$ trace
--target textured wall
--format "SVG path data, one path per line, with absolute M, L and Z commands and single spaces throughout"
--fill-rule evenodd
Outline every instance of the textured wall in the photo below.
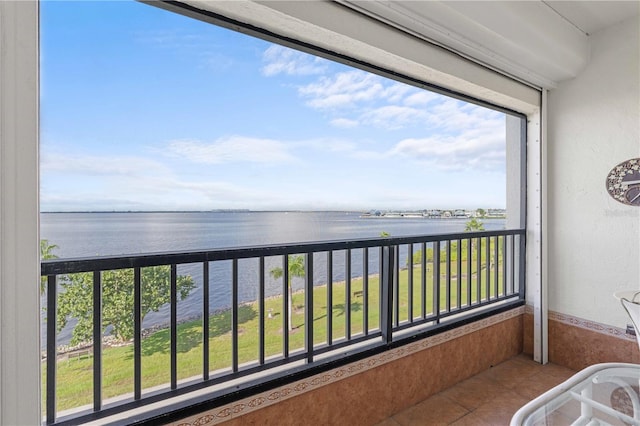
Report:
M 577 78 L 564 82 L 549 93 L 548 114 L 548 174 L 549 310 L 623 328 L 629 322 L 620 305 L 611 295 L 619 289 L 640 289 L 640 208 L 623 205 L 609 197 L 605 189 L 605 177 L 614 166 L 627 159 L 640 156 L 640 25 L 636 17 L 591 36 L 591 60 L 587 67 Z
M 615 362 L 640 363 L 640 352 L 636 339 L 632 336 L 626 334 L 624 329 L 610 326 L 555 312 L 549 312 L 549 362 L 575 370 L 580 370 L 596 363 Z M 533 354 L 533 314 L 529 312 L 523 315 L 523 353 L 529 355 Z

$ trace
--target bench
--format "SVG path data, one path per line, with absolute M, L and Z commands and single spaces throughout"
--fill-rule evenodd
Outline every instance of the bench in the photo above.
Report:
M 78 360 L 82 359 L 82 357 L 90 357 L 92 354 L 92 348 L 86 348 L 88 349 L 78 350 L 80 351 L 69 352 L 67 355 L 67 361 L 69 361 L 73 358 L 75 358 Z

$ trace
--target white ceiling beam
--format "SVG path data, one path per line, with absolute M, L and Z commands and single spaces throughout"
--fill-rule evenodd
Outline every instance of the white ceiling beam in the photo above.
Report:
M 357 1 L 340 0 L 342 3 L 396 27 L 441 45 L 479 62 L 540 87 L 553 88 L 561 81 L 575 77 L 585 66 L 589 59 L 589 43 L 586 35 L 543 2 L 429 1 L 424 2 L 375 0 Z

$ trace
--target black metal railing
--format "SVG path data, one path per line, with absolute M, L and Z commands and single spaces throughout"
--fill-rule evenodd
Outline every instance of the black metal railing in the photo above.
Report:
M 233 379 L 256 380 L 253 373 L 260 373 L 263 381 L 281 377 L 274 367 L 293 365 L 298 374 L 337 359 L 345 363 L 367 350 L 383 350 L 402 344 L 405 338 L 433 334 L 494 312 L 522 304 L 524 300 L 525 230 L 498 231 L 324 242 L 123 256 L 42 261 L 41 276 L 47 277 L 46 314 L 46 424 L 64 424 L 99 418 L 212 385 L 222 385 L 219 395 L 224 395 L 224 384 Z M 93 273 L 91 366 L 92 405 L 81 407 L 58 407 L 55 401 L 61 385 L 56 378 L 60 363 L 57 342 L 57 305 L 62 282 L 75 273 Z M 102 276 L 104 271 L 133 269 L 134 292 L 131 393 L 114 398 L 103 394 L 105 383 L 105 350 L 102 345 L 105 330 L 102 319 L 104 306 Z M 170 266 L 170 301 L 168 306 L 169 378 L 164 386 L 143 389 L 142 270 L 155 266 Z M 198 278 L 200 319 L 201 369 L 197 377 L 180 375 L 179 348 L 181 341 L 177 285 L 179 268 Z M 228 334 L 228 361 L 224 367 L 211 370 L 218 353 L 211 351 L 223 344 L 212 339 L 210 320 L 223 312 L 230 316 Z M 240 328 L 240 310 L 248 304 L 257 312 L 257 337 L 251 348 L 253 355 L 249 359 L 239 343 L 247 331 Z M 291 256 L 303 256 L 304 274 L 289 275 Z M 300 310 L 304 310 L 296 331 L 288 332 L 288 316 Z M 279 321 L 280 350 L 273 350 L 274 329 L 268 321 Z M 299 285 L 292 294 L 301 306 L 289 304 L 289 280 Z M 228 305 L 212 311 L 212 301 L 217 304 L 224 289 Z M 280 267 L 283 275 L 277 279 L 267 272 Z M 298 347 L 292 339 L 296 333 L 305 335 Z M 289 369 L 287 377 L 296 378 Z M 279 310 L 267 309 L 267 303 Z

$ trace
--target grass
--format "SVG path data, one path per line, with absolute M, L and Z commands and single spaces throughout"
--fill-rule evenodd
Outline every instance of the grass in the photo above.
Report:
M 75 408 L 92 403 L 93 357 L 86 356 L 57 362 L 57 382 L 56 397 L 57 411 Z M 346 337 L 346 286 L 343 282 L 332 284 L 333 305 L 327 310 L 327 286 L 318 286 L 313 289 L 314 344 L 321 344 L 327 341 L 327 316 L 331 315 L 333 326 L 332 340 Z M 116 347 L 104 347 L 103 354 L 102 394 L 104 399 L 133 393 L 133 345 Z M 142 339 L 142 388 L 146 389 L 162 385 L 167 386 L 170 381 L 170 330 L 164 329 Z M 203 365 L 203 355 L 202 320 L 195 320 L 178 325 L 178 380 L 202 375 Z M 231 310 L 226 310 L 209 318 L 210 371 L 230 369 L 232 357 Z M 257 360 L 259 355 L 259 317 L 257 302 L 240 305 L 238 312 L 238 361 L 240 365 Z M 414 318 L 422 315 L 422 270 L 419 264 L 410 269 L 402 269 L 399 274 L 398 297 L 398 311 L 400 322 L 409 320 L 409 303 L 412 303 Z M 286 321 L 283 317 L 282 296 L 265 299 L 265 314 L 271 311 L 273 318 L 265 320 L 265 353 L 266 357 L 281 355 L 283 350 L 283 326 L 286 331 Z M 293 329 L 289 334 L 289 352 L 304 348 L 305 333 L 304 322 L 304 291 L 294 293 L 293 300 L 294 311 L 292 318 Z M 363 278 L 351 279 L 351 291 L 349 295 L 351 316 L 350 332 L 352 336 L 363 332 L 364 299 L 358 292 L 363 291 Z M 379 276 L 371 275 L 368 279 L 368 325 L 370 330 L 379 329 Z M 425 307 L 428 315 L 433 313 L 433 264 L 428 263 L 427 267 Z M 469 284 L 465 250 L 462 254 L 461 305 L 467 304 L 467 288 Z M 457 306 L 457 262 L 451 258 L 451 307 Z M 471 270 L 472 303 L 477 301 L 477 264 L 474 253 Z M 491 296 L 495 296 L 493 289 L 494 277 L 498 272 L 499 292 L 503 290 L 501 256 L 497 263 L 499 269 L 490 269 Z M 440 307 L 445 306 L 446 284 L 444 277 L 446 270 L 443 262 L 441 266 L 440 289 Z M 481 282 L 481 298 L 486 298 L 486 268 L 482 265 Z M 409 301 L 409 271 L 413 273 L 413 300 Z M 47 376 L 43 373 L 43 390 Z M 487 263 L 483 252 L 482 264 Z

